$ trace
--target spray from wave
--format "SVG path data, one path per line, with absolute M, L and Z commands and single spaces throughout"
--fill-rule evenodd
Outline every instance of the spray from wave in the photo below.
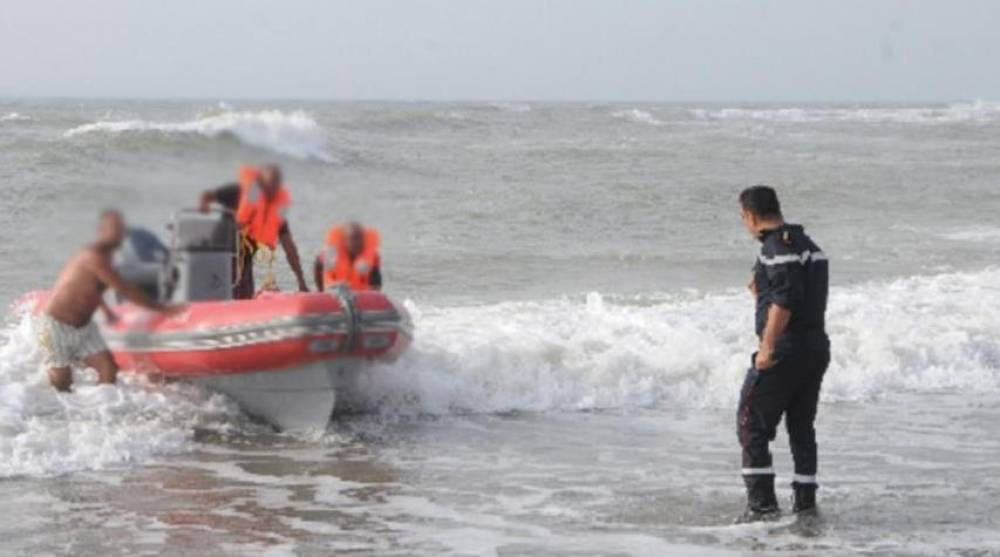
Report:
M 81 125 L 65 132 L 64 136 L 70 138 L 92 134 L 131 134 L 154 133 L 168 135 L 198 135 L 210 138 L 231 137 L 246 145 L 301 159 L 313 159 L 325 162 L 335 162 L 328 149 L 328 141 L 326 133 L 310 115 L 303 111 L 284 112 L 273 110 L 254 112 L 225 110 L 184 122 L 159 122 L 134 119 L 130 120 L 104 121 Z
M 397 366 L 381 367 L 363 377 L 356 396 L 388 412 L 425 413 L 532 411 L 664 407 L 731 407 L 756 341 L 752 334 L 751 302 L 743 291 L 699 297 L 614 298 L 591 294 L 584 299 L 567 299 L 474 307 L 411 309 L 418 325 L 415 347 Z M 828 321 L 834 351 L 823 394 L 826 401 L 860 401 L 906 391 L 928 392 L 1000 390 L 1000 314 L 981 309 L 1000 305 L 1000 269 L 971 273 L 955 273 L 840 288 L 832 292 Z
M 947 105 L 923 107 L 844 107 L 838 108 L 812 107 L 756 108 L 691 109 L 690 113 L 696 118 L 704 120 L 752 120 L 785 123 L 807 123 L 830 122 L 916 124 L 984 123 L 1000 121 L 1000 103 L 977 100 L 971 103 L 955 103 Z

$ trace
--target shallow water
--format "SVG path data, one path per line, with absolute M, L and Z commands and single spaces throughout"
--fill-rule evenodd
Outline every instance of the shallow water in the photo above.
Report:
M 0 346 L 0 496 L 13 511 L 0 516 L 1 552 L 17 554 L 89 554 L 704 555 L 781 554 L 1000 555 L 1000 439 L 996 435 L 1000 396 L 1000 237 L 1000 105 L 984 102 L 929 106 L 776 106 L 298 103 L 217 104 L 213 102 L 0 101 L 0 177 L 8 191 L 0 217 L 0 301 L 49 284 L 62 261 L 90 233 L 98 207 L 121 205 L 133 221 L 158 229 L 174 207 L 193 204 L 199 191 L 230 179 L 238 161 L 278 160 L 285 168 L 296 203 L 292 226 L 303 252 L 313 254 L 329 221 L 357 216 L 383 229 L 389 293 L 407 304 L 417 324 L 417 343 L 398 364 L 370 369 L 349 397 L 368 413 L 341 417 L 325 432 L 282 436 L 245 416 L 231 401 L 187 385 L 156 387 L 128 377 L 118 388 L 98 388 L 84 371 L 75 395 L 55 395 L 39 372 L 33 323 L 11 314 Z M 751 302 L 743 290 L 755 249 L 736 218 L 735 194 L 756 180 L 777 184 L 792 220 L 804 222 L 832 259 L 833 283 L 829 321 L 834 351 L 818 422 L 824 526 L 817 537 L 802 537 L 779 525 L 731 526 L 742 504 L 733 408 L 752 342 Z M 780 485 L 786 484 L 791 468 L 783 432 L 775 446 Z
M 819 430 L 824 455 L 823 526 L 819 537 L 802 537 L 783 530 L 788 521 L 760 526 L 731 526 L 740 487 L 733 477 L 732 414 L 722 410 L 648 410 L 539 415 L 528 413 L 390 419 L 371 417 L 342 419 L 321 440 L 301 440 L 278 436 L 197 432 L 192 452 L 147 464 L 47 478 L 8 479 L 0 485 L 0 494 L 23 512 L 0 519 L 7 551 L 124 554 L 239 554 L 258 551 L 270 554 L 326 555 L 333 551 L 354 554 L 571 555 L 654 554 L 735 555 L 764 551 L 806 553 L 891 555 L 990 554 L 1000 551 L 996 522 L 1000 492 L 1000 445 L 990 424 L 1000 418 L 1000 405 L 995 398 L 939 394 L 928 407 L 928 397 L 911 395 L 872 404 L 843 404 L 824 406 Z M 777 443 L 778 466 L 789 470 L 786 445 Z M 790 497 L 790 488 L 781 486 L 781 498 Z

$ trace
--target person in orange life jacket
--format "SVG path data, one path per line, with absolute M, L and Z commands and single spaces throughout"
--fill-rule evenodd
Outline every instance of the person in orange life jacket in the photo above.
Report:
M 335 226 L 328 231 L 325 249 L 316 259 L 314 267 L 314 281 L 318 290 L 323 291 L 337 284 L 345 284 L 353 290 L 381 290 L 382 278 L 380 266 L 379 239 L 378 232 L 370 228 L 365 228 L 355 221 L 345 226 Z
M 308 292 L 297 246 L 292 236 L 285 214 L 291 201 L 283 182 L 280 168 L 275 165 L 266 165 L 259 168 L 245 166 L 240 169 L 239 182 L 227 184 L 215 189 L 202 192 L 199 208 L 206 213 L 214 202 L 233 214 L 240 229 L 242 238 L 245 242 L 241 260 L 233 271 L 243 270 L 233 290 L 233 299 L 251 299 L 256 295 L 253 272 L 253 260 L 258 248 L 263 247 L 274 250 L 280 242 L 297 281 L 299 291 Z

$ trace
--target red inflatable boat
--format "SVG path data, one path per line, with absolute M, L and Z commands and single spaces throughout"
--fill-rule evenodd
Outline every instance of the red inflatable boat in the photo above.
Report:
M 263 293 L 251 300 L 232 300 L 236 237 L 234 224 L 225 214 L 179 211 L 169 227 L 172 239 L 168 248 L 153 233 L 140 229 L 132 229 L 116 259 L 116 267 L 123 278 L 156 300 L 187 304 L 187 311 L 172 318 L 125 303 L 111 307 L 118 318 L 114 323 L 98 322 L 108 345 L 122 371 L 194 382 L 229 395 L 251 413 L 263 417 L 283 429 L 325 428 L 337 402 L 337 393 L 371 362 L 391 362 L 411 344 L 412 326 L 408 313 L 384 294 L 373 291 L 354 292 L 342 286 L 323 293 Z M 36 312 L 43 310 L 47 295 L 36 292 L 23 300 Z
M 186 312 L 171 318 L 127 303 L 112 307 L 119 319 L 111 324 L 98 320 L 105 339 L 123 373 L 143 373 L 157 378 L 189 380 L 230 396 L 249 412 L 266 419 L 283 429 L 325 428 L 337 401 L 337 393 L 372 361 L 391 362 L 409 346 L 413 332 L 407 312 L 381 293 L 340 290 L 328 293 L 264 293 L 254 300 L 190 302 Z M 26 298 L 37 312 L 43 308 L 47 295 L 38 292 Z
M 123 369 L 157 373 L 172 378 L 242 374 L 268 369 L 294 368 L 322 361 L 352 359 L 394 359 L 409 343 L 410 332 L 402 313 L 386 296 L 376 292 L 352 293 L 352 301 L 327 293 L 265 293 L 250 301 L 219 301 L 191 303 L 186 311 L 172 319 L 128 304 L 117 307 L 118 321 L 103 327 L 106 341 Z

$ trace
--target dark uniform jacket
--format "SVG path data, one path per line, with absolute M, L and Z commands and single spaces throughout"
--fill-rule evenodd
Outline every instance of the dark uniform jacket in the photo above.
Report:
M 825 329 L 825 313 L 827 304 L 829 271 L 827 257 L 799 225 L 786 224 L 774 230 L 765 231 L 760 238 L 762 244 L 760 254 L 754 268 L 754 279 L 757 293 L 756 314 L 756 332 L 759 338 L 764 331 L 770 306 L 776 304 L 791 311 L 790 322 L 774 349 L 777 356 L 808 350 L 829 350 L 829 342 Z

